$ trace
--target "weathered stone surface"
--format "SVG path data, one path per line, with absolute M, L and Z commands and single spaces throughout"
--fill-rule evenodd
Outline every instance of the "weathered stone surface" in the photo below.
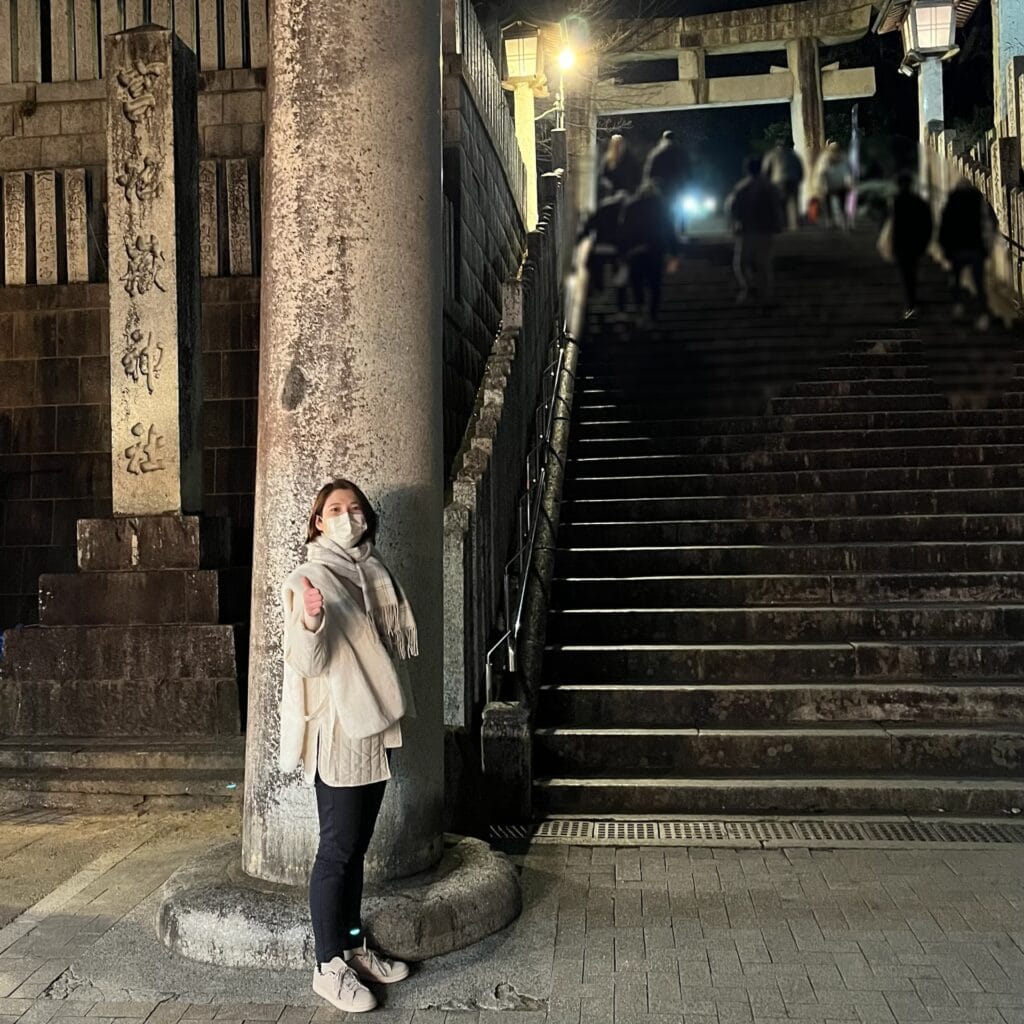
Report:
M 6 736 L 135 737 L 189 735 L 237 734 L 240 728 L 237 679 L 232 676 L 175 679 L 153 675 L 144 679 L 90 679 L 68 678 L 25 681 L 0 679 L 0 730 Z
M 229 265 L 232 276 L 250 276 L 253 272 L 252 216 L 250 198 L 250 172 L 248 159 L 226 160 L 226 180 Z
M 169 31 L 139 28 L 107 39 L 105 61 L 109 116 L 108 157 L 112 467 L 113 508 L 115 515 L 152 514 L 199 509 L 201 493 L 199 299 L 198 219 L 194 201 L 179 201 L 177 196 L 194 197 L 197 192 L 196 74 L 193 54 Z
M 10 285 L 25 285 L 27 278 L 26 222 L 26 211 L 25 176 L 24 172 L 16 171 L 3 174 L 4 210 L 5 284 Z
M 44 625 L 86 625 L 178 623 L 216 623 L 218 619 L 218 574 L 211 570 L 146 570 L 140 571 L 66 574 L 43 574 L 39 581 L 40 603 L 40 623 Z
M 58 279 L 57 228 L 56 191 L 56 173 L 52 171 L 37 171 L 33 173 L 34 196 L 36 283 L 40 285 L 55 285 Z
M 324 481 L 340 473 L 359 482 L 382 513 L 381 551 L 408 594 L 419 624 L 420 656 L 409 664 L 419 715 L 403 720 L 403 744 L 369 854 L 368 869 L 374 876 L 403 876 L 428 868 L 440 857 L 443 807 L 442 637 L 442 267 L 435 247 L 441 232 L 440 100 L 438 66 L 439 14 L 437 6 L 375 0 L 282 0 L 271 7 L 274 86 L 270 92 L 265 189 L 259 443 L 254 547 L 253 610 L 243 855 L 246 871 L 259 878 L 303 883 L 315 851 L 311 796 L 297 777 L 280 775 L 277 766 L 282 617 L 278 594 L 281 582 L 301 559 L 303 528 L 312 498 Z M 374 89 L 347 70 L 354 66 L 374 67 Z
M 216 277 L 219 273 L 219 246 L 218 185 L 217 162 L 212 160 L 205 160 L 200 162 L 199 177 L 199 237 L 201 273 L 203 277 Z
M 100 570 L 196 569 L 202 566 L 225 565 L 230 559 L 230 523 L 226 518 L 182 516 L 144 516 L 78 520 L 78 566 L 83 571 Z
M 5 681 L 123 680 L 131 683 L 142 680 L 208 679 L 234 677 L 234 635 L 232 626 L 194 625 L 186 630 L 177 625 L 156 624 L 119 626 L 33 626 L 5 631 L 5 658 L 0 665 L 0 677 Z
M 164 885 L 157 927 L 164 944 L 185 957 L 224 966 L 276 969 L 305 969 L 314 959 L 306 889 L 259 882 L 240 872 L 238 843 L 225 843 L 178 870 Z M 372 943 L 390 955 L 414 963 L 468 946 L 508 925 L 521 912 L 522 900 L 517 873 L 508 859 L 476 839 L 448 836 L 441 862 L 431 872 L 369 888 L 363 903 L 363 922 Z
M 63 170 L 64 198 L 64 214 L 67 260 L 67 273 L 69 283 L 89 282 L 89 244 L 87 219 L 88 215 L 85 170 L 78 168 Z

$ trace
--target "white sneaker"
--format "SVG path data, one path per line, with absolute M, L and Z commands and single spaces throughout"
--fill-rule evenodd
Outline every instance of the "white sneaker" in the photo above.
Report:
M 362 948 L 346 954 L 346 964 L 365 982 L 375 982 L 385 984 L 395 983 L 407 978 L 410 972 L 408 965 L 401 961 L 387 959 L 374 951 L 368 950 L 365 938 Z
M 351 1013 L 369 1012 L 377 1007 L 377 1000 L 371 991 L 363 985 L 355 971 L 340 957 L 336 957 L 328 963 L 320 965 L 314 972 L 312 991 L 340 1010 Z

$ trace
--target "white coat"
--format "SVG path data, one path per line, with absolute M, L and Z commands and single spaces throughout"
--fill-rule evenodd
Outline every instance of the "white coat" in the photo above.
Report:
M 364 611 L 360 589 L 337 576 L 321 563 L 306 563 L 290 574 L 281 589 L 285 620 L 284 639 L 284 675 L 281 703 L 279 769 L 287 774 L 302 766 L 306 782 L 312 783 L 316 771 L 327 785 L 340 787 L 365 785 L 391 778 L 386 750 L 402 746 L 401 718 L 416 711 L 403 673 L 399 671 Z M 321 591 L 324 599 L 323 619 L 315 632 L 306 629 L 303 618 L 303 576 Z

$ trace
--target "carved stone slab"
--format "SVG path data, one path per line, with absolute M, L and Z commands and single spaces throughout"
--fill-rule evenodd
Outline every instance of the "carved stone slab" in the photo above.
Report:
M 201 273 L 203 277 L 216 277 L 219 273 L 219 231 L 217 190 L 217 162 L 213 160 L 200 161 L 199 176 L 199 237 Z
M 34 186 L 34 199 L 36 283 L 40 285 L 51 285 L 58 283 L 57 226 L 56 195 L 56 172 L 51 170 L 33 172 Z
M 17 80 L 23 82 L 37 82 L 41 80 L 40 21 L 41 12 L 38 0 L 17 0 L 18 32 L 17 67 L 18 73 Z
M 187 200 L 197 192 L 196 70 L 193 54 L 170 31 L 139 28 L 106 39 L 105 56 L 108 109 L 108 185 L 111 409 L 113 514 L 135 515 L 198 509 L 199 502 L 198 229 L 195 206 Z
M 24 171 L 6 173 L 3 178 L 4 208 L 5 282 L 8 285 L 26 285 L 26 188 Z
M 194 0 L 174 0 L 174 25 L 176 33 L 191 49 L 195 50 L 197 37 L 196 30 L 195 7 Z
M 218 39 L 217 16 L 217 0 L 199 0 L 199 17 L 198 34 L 200 65 L 202 70 L 214 70 L 218 68 Z
M 86 178 L 84 169 L 67 169 L 63 171 L 64 195 L 64 213 L 67 256 L 67 273 L 69 283 L 88 282 L 89 278 L 87 203 Z
M 250 63 L 251 68 L 263 68 L 267 66 L 268 39 L 267 10 L 266 0 L 250 0 L 249 7 Z
M 75 77 L 79 80 L 95 79 L 99 77 L 98 59 L 99 53 L 96 41 L 95 11 L 92 0 L 74 0 L 75 64 Z
M 253 272 L 251 226 L 250 182 L 248 161 L 243 159 L 226 160 L 229 259 L 231 276 L 250 276 Z
M 11 43 L 11 29 L 10 6 L 5 3 L 0 3 L 0 84 L 12 82 L 13 66 Z
M 222 0 L 224 44 L 224 68 L 237 69 L 243 67 L 243 36 L 242 5 L 241 0 Z
M 72 64 L 73 18 L 73 0 L 51 0 L 50 11 L 51 61 L 51 80 L 58 82 L 74 79 L 74 69 Z

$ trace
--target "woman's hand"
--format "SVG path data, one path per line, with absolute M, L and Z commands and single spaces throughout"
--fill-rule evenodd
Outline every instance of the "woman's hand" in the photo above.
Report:
M 303 603 L 305 624 L 308 629 L 315 630 L 318 626 L 323 610 L 323 594 L 304 576 L 301 581 L 303 588 Z

